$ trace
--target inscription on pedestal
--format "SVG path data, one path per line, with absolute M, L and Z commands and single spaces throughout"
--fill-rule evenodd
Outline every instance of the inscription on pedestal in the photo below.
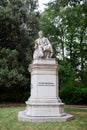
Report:
M 46 87 L 54 87 L 56 85 L 52 82 L 39 82 L 37 86 Z

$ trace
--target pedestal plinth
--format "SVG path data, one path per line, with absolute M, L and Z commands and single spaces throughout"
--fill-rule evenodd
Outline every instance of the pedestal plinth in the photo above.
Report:
M 69 120 L 73 118 L 73 115 L 67 114 L 64 111 L 64 104 L 59 97 L 58 90 L 58 65 L 55 59 L 51 59 L 43 60 L 45 59 L 41 59 L 39 60 L 34 60 L 32 64 L 28 67 L 30 68 L 28 69 L 31 74 L 31 95 L 27 102 L 26 103 L 26 110 L 18 113 L 18 120 L 21 121 L 39 122 L 43 122 L 52 121 L 50 122 L 57 121 L 65 121 Z

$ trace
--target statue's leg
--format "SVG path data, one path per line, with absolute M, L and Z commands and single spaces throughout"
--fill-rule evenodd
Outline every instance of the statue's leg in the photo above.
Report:
M 53 55 L 53 52 L 50 52 L 50 59 Z
M 49 52 L 47 50 L 47 56 L 45 57 L 49 58 Z
M 45 53 L 44 57 L 47 59 L 50 58 L 50 52 L 49 51 L 45 51 L 44 55 Z

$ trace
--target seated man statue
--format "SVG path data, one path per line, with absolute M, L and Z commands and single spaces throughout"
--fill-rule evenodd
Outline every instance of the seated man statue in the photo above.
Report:
M 35 49 L 33 57 L 33 59 L 40 59 L 38 58 L 43 59 L 41 58 L 46 59 L 51 58 L 53 54 L 53 50 L 52 46 L 47 38 L 43 36 L 43 31 L 39 31 L 38 36 L 39 34 L 39 38 L 35 41 L 35 48 L 34 46 Z

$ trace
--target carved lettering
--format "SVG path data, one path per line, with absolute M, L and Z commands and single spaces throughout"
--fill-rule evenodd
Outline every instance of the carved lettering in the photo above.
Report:
M 40 86 L 43 87 L 41 86 L 46 87 L 54 87 L 56 85 L 52 82 L 40 82 L 39 81 L 38 86 Z

